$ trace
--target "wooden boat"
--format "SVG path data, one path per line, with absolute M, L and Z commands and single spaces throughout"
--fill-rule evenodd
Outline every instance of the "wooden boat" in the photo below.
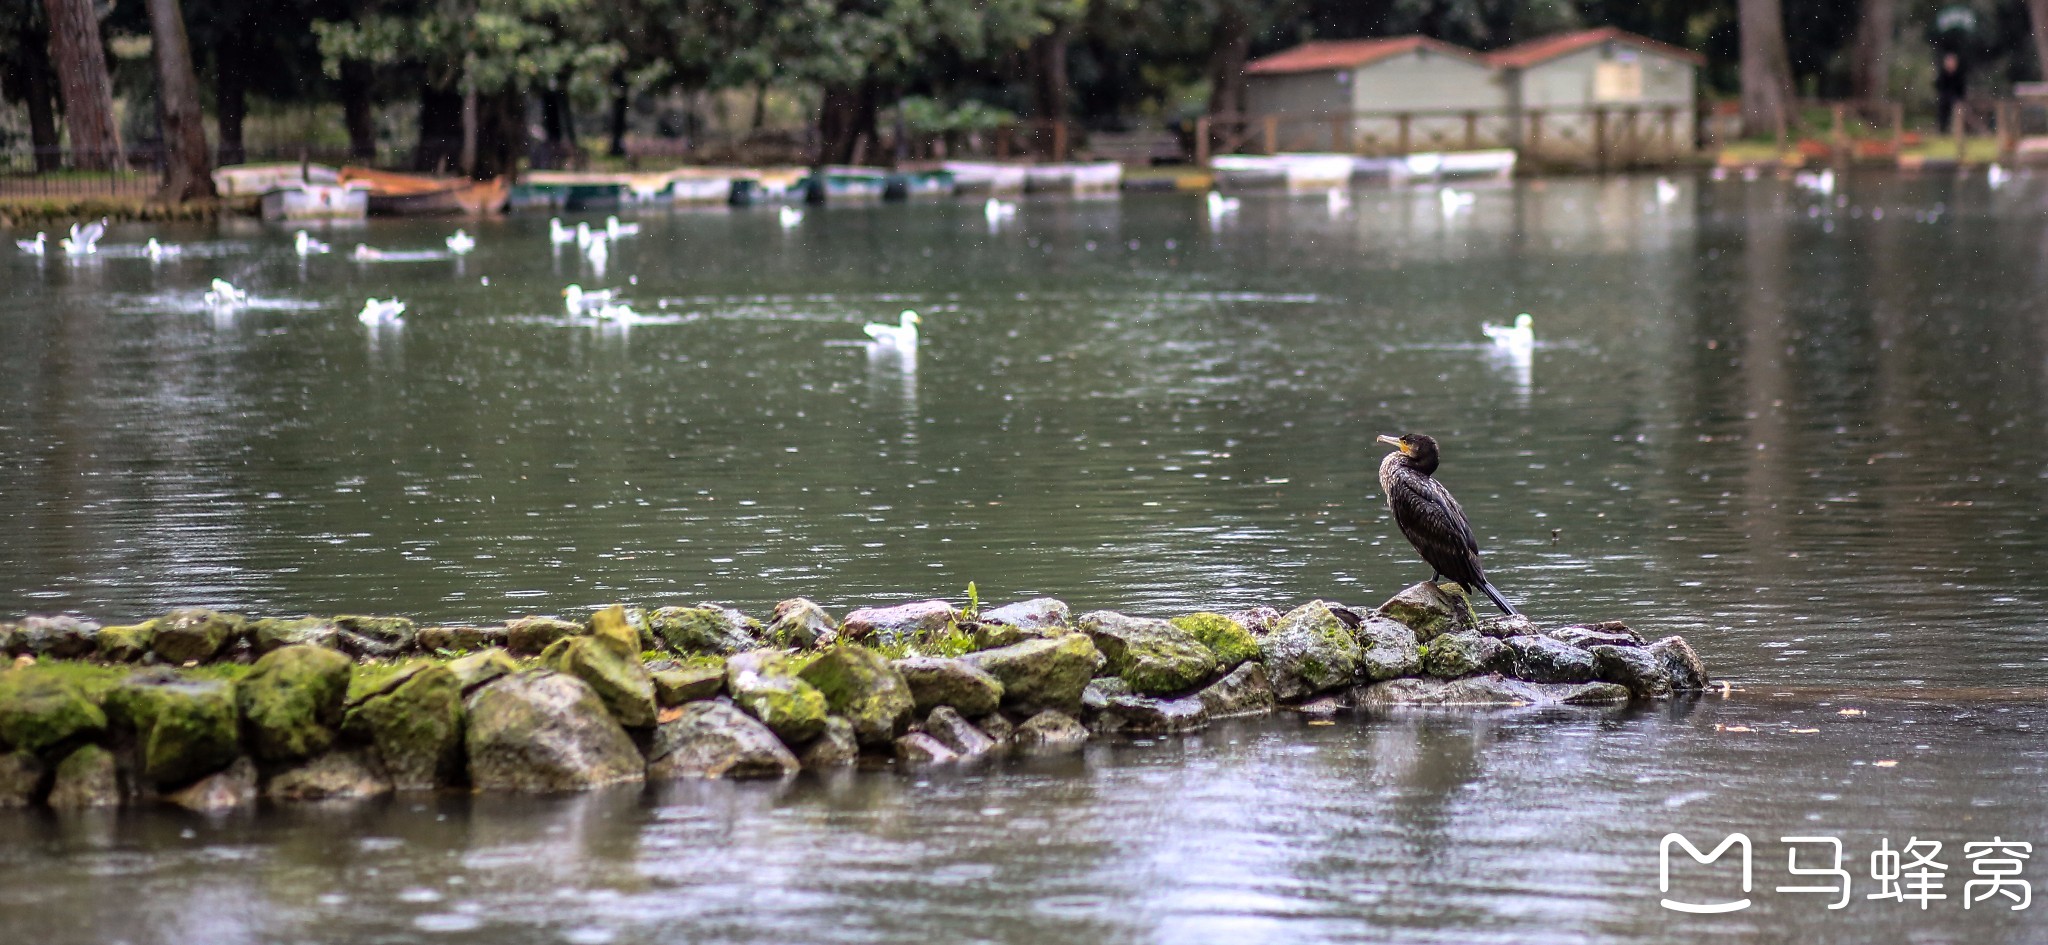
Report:
M 367 212 L 370 186 L 360 181 L 322 184 L 291 180 L 263 192 L 259 199 L 259 213 L 263 220 L 363 219 Z
M 338 175 L 335 168 L 319 164 L 292 162 L 272 162 L 270 163 L 230 165 L 214 169 L 212 175 L 217 193 L 224 197 L 259 196 L 271 190 L 299 183 L 330 185 L 337 183 Z
M 338 176 L 342 182 L 360 181 L 369 184 L 368 211 L 371 215 L 413 215 L 486 214 L 502 212 L 507 203 L 511 187 L 510 181 L 502 176 L 486 181 L 474 181 L 390 172 L 357 167 L 344 167 Z

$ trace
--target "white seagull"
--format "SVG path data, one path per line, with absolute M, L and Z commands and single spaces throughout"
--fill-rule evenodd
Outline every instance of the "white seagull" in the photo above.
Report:
M 550 239 L 552 245 L 560 245 L 575 241 L 577 238 L 576 233 L 563 225 L 559 217 L 555 217 L 550 220 Z
M 584 249 L 587 258 L 593 266 L 602 269 L 608 260 L 608 250 L 609 238 L 602 233 L 594 234 Z
M 357 243 L 350 257 L 356 261 L 375 261 L 387 259 L 387 254 L 383 251 L 369 247 L 365 244 Z
M 1327 193 L 1326 198 L 1328 211 L 1331 216 L 1341 215 L 1351 207 L 1351 200 L 1347 191 L 1342 188 L 1333 187 Z
M 159 242 L 155 237 L 148 239 L 144 249 L 144 255 L 152 261 L 159 261 L 164 258 L 181 254 L 182 247 L 171 245 L 167 246 Z
M 464 255 L 472 251 L 476 245 L 476 240 L 459 227 L 456 232 L 445 239 L 445 244 L 451 253 L 458 255 Z
M 780 207 L 778 216 L 781 227 L 787 229 L 794 228 L 800 224 L 804 214 L 802 210 L 786 205 Z
M 88 224 L 82 228 L 75 223 L 70 226 L 70 235 L 59 241 L 68 255 L 88 255 L 96 253 L 97 244 L 104 234 L 107 220 L 104 219 Z
M 403 322 L 402 315 L 406 308 L 406 303 L 395 298 L 381 300 L 374 298 L 368 298 L 358 316 L 360 321 L 367 325 L 389 325 Z
M 990 226 L 994 226 L 1005 220 L 1016 216 L 1018 209 L 1016 203 L 1006 202 L 990 196 L 984 204 L 984 215 L 987 222 Z
M 595 237 L 592 230 L 586 222 L 579 222 L 576 226 L 574 233 L 578 247 L 587 249 Z
M 637 236 L 640 232 L 640 224 L 622 224 L 616 215 L 607 216 L 605 234 L 613 240 L 623 236 Z
M 1806 172 L 1796 173 L 1794 179 L 1795 185 L 1807 190 L 1823 195 L 1831 195 L 1835 188 L 1835 176 L 1832 168 L 1818 173 Z
M 1512 326 L 1489 324 L 1482 324 L 1482 330 L 1495 346 L 1516 353 L 1527 352 L 1533 350 L 1534 341 L 1532 316 L 1526 313 L 1517 316 Z
M 570 284 L 562 290 L 566 312 L 573 317 L 580 317 L 588 313 L 593 313 L 616 300 L 617 289 L 586 291 L 578 284 Z
M 1676 203 L 1680 195 L 1680 188 L 1668 178 L 1659 177 L 1656 181 L 1656 198 L 1659 206 L 1669 206 Z
M 331 246 L 310 236 L 307 231 L 301 230 L 296 232 L 295 241 L 295 251 L 301 257 L 331 252 Z
M 1206 197 L 1206 204 L 1209 217 L 1214 220 L 1235 212 L 1239 209 L 1241 202 L 1240 198 L 1226 197 L 1218 191 L 1210 190 Z
M 1987 185 L 1994 190 L 1999 189 L 2002 185 L 2011 180 L 2013 175 L 1999 164 L 1993 163 L 1987 168 Z
M 919 343 L 919 330 L 917 326 L 921 323 L 921 317 L 913 310 L 904 310 L 897 325 L 892 326 L 885 323 L 869 323 L 864 326 L 865 333 L 878 345 L 893 346 L 899 350 L 909 352 L 915 351 Z
M 16 240 L 15 243 L 21 252 L 34 256 L 42 256 L 46 255 L 47 234 L 39 231 L 33 240 Z
M 1445 185 L 1439 189 L 1439 198 L 1443 215 L 1447 218 L 1452 217 L 1462 210 L 1473 206 L 1476 202 L 1476 195 L 1472 193 L 1459 191 Z
M 219 278 L 214 278 L 203 299 L 209 307 L 218 309 L 233 308 L 245 305 L 248 300 L 248 293 Z

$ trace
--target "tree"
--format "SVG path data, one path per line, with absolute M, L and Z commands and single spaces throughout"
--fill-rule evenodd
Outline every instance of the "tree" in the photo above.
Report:
M 1864 100 L 1880 100 L 1888 97 L 1890 56 L 1895 28 L 1895 0 L 1860 0 L 1860 14 L 1852 50 L 1851 73 L 1851 92 L 1853 97 Z
M 50 58 L 56 68 L 73 155 L 73 167 L 83 169 L 113 169 L 121 164 L 123 151 L 114 110 L 109 76 L 98 21 L 90 0 L 43 0 L 50 36 Z
M 1739 0 L 1741 96 L 1744 134 L 1753 137 L 1775 135 L 1790 119 L 1793 92 L 1789 57 L 1786 47 L 1782 9 L 1779 0 Z
M 2036 56 L 2037 76 L 2044 80 L 2048 80 L 2048 0 L 2025 0 L 2031 23 L 2031 35 Z
M 48 56 L 48 30 L 39 8 L 28 3 L 0 9 L 0 27 L 9 43 L 0 47 L 0 96 L 23 102 L 27 110 L 35 165 L 38 172 L 54 170 L 61 166 L 54 103 L 55 81 L 53 68 Z
M 206 144 L 197 78 L 179 0 L 147 0 L 158 83 L 159 103 L 164 142 L 163 183 L 157 198 L 168 203 L 215 196 Z

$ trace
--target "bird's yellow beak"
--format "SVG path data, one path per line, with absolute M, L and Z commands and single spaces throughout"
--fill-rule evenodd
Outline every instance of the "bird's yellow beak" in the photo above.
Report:
M 1404 454 L 1409 453 L 1409 447 L 1401 440 L 1397 437 L 1390 435 L 1380 435 L 1376 438 L 1378 442 L 1394 447 L 1399 450 Z

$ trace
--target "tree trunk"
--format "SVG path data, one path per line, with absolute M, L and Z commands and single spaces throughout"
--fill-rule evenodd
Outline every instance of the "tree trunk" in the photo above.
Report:
M 1234 0 L 1227 0 L 1221 6 L 1212 44 L 1208 72 L 1211 83 L 1211 92 L 1208 111 L 1213 116 L 1243 114 L 1245 107 L 1244 70 L 1248 57 L 1251 34 L 1251 25 L 1246 11 Z
M 428 84 L 421 87 L 418 120 L 418 135 L 413 157 L 413 170 L 424 173 L 448 173 L 460 168 L 462 137 L 462 94 Z
M 53 74 L 47 54 L 48 33 L 24 17 L 15 39 L 17 58 L 1 83 L 7 97 L 23 101 L 27 108 L 34 163 L 38 173 L 61 169 L 60 141 L 55 122 Z
M 122 152 L 99 25 L 90 0 L 42 0 L 50 25 L 50 58 L 57 72 L 71 140 L 73 167 L 80 169 L 113 169 L 121 164 Z
M 1789 122 L 1792 99 L 1792 83 L 1780 0 L 1739 0 L 1740 69 L 1744 135 L 1751 137 L 1774 137 L 1783 125 Z
M 1884 100 L 1889 96 L 1889 79 L 1890 57 L 1895 28 L 1896 0 L 1860 0 L 1861 13 L 1852 51 L 1852 97 L 1865 101 Z
M 516 158 L 526 147 L 525 100 L 523 93 L 514 85 L 497 91 L 477 95 L 475 159 L 470 171 L 474 179 L 485 180 L 516 172 Z
M 461 102 L 461 128 L 462 134 L 459 167 L 464 175 L 475 178 L 478 167 L 478 94 L 472 85 L 465 88 Z
M 2037 77 L 2048 81 L 2048 0 L 2027 0 L 2026 4 L 2031 21 L 2033 45 L 2037 56 Z
M 833 84 L 825 87 L 821 104 L 819 165 L 851 163 L 864 142 L 871 143 L 875 140 L 877 128 L 877 84 L 869 79 L 856 84 Z
M 1067 67 L 1068 51 L 1073 29 L 1070 23 L 1062 21 L 1055 24 L 1053 30 L 1033 41 L 1029 52 L 1034 114 L 1040 121 L 1063 121 L 1068 115 L 1070 86 Z
M 750 123 L 750 131 L 759 132 L 765 124 L 767 109 L 768 83 L 764 82 L 758 85 L 756 89 Z
M 147 0 L 163 120 L 164 154 L 163 184 L 157 198 L 167 203 L 215 197 L 205 137 L 199 89 L 179 0 Z
M 344 122 L 350 142 L 349 155 L 351 159 L 366 162 L 374 161 L 376 156 L 376 139 L 371 97 L 373 77 L 369 63 L 359 60 L 346 60 L 340 64 L 340 81 L 344 112 Z
M 613 97 L 609 124 L 610 136 L 608 155 L 615 157 L 622 157 L 626 155 L 625 139 L 627 130 L 627 117 L 630 99 L 630 93 L 623 70 L 616 70 L 612 76 L 613 88 Z
M 232 31 L 224 31 L 214 51 L 216 70 L 216 116 L 218 127 L 218 163 L 224 166 L 244 163 L 246 159 L 243 130 L 246 107 L 247 78 L 242 53 L 247 40 Z

